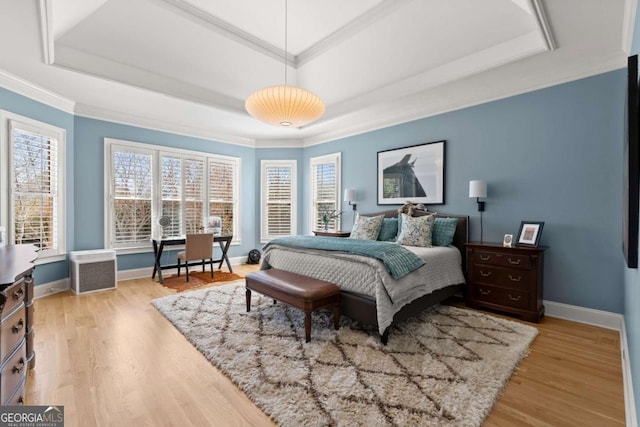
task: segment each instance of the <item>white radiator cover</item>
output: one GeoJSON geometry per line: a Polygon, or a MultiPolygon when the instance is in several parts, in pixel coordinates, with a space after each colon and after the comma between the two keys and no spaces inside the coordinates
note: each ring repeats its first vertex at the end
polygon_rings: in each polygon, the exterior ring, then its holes
{"type": "Polygon", "coordinates": [[[74,251],[69,253],[70,266],[71,289],[77,294],[89,293],[117,288],[117,264],[116,251],[100,249],[98,250],[74,251]]]}

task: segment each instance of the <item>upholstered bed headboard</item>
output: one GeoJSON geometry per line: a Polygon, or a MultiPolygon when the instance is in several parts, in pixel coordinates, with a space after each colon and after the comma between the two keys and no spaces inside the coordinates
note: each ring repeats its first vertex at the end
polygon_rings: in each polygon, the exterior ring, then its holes
{"type": "MultiPolygon", "coordinates": [[[[453,242],[452,244],[458,248],[462,256],[462,267],[465,274],[467,269],[466,256],[466,249],[465,245],[468,241],[468,229],[469,217],[465,215],[460,215],[440,213],[436,213],[436,217],[449,218],[457,218],[458,220],[453,242]]],[[[388,218],[394,218],[398,216],[398,210],[394,209],[375,213],[360,214],[364,216],[374,216],[382,214],[388,218]]],[[[431,214],[434,212],[415,210],[413,212],[413,216],[421,216],[431,214]]]]}

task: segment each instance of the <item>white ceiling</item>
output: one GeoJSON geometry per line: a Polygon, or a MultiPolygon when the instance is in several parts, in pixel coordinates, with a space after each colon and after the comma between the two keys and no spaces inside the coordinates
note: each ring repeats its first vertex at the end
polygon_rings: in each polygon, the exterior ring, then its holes
{"type": "Polygon", "coordinates": [[[309,145],[423,117],[623,67],[629,50],[637,0],[288,0],[288,81],[317,93],[326,103],[326,116],[301,129],[282,129],[258,122],[244,111],[244,99],[256,89],[284,82],[284,0],[37,0],[0,2],[0,36],[5,41],[0,61],[0,84],[76,114],[253,146],[309,145]]]}

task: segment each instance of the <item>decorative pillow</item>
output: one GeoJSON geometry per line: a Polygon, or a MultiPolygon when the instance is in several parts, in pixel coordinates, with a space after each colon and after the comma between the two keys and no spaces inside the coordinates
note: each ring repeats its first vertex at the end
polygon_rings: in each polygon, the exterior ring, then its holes
{"type": "Polygon", "coordinates": [[[382,241],[395,241],[397,237],[398,231],[398,218],[383,218],[382,225],[377,240],[382,241]]]}
{"type": "Polygon", "coordinates": [[[405,214],[401,214],[402,218],[402,227],[397,242],[402,245],[411,246],[432,247],[432,227],[435,217],[434,215],[428,215],[417,217],[412,217],[405,214]]]}
{"type": "Polygon", "coordinates": [[[433,246],[448,246],[452,244],[457,225],[458,219],[456,218],[435,218],[432,229],[432,242],[433,246]]]}
{"type": "Polygon", "coordinates": [[[376,240],[380,232],[384,216],[385,215],[370,217],[360,216],[359,213],[356,217],[355,223],[351,233],[350,238],[354,239],[369,240],[376,240]]]}
{"type": "MultiPolygon", "coordinates": [[[[398,216],[398,234],[399,234],[402,228],[402,217],[403,213],[400,213],[398,216]]],[[[425,208],[425,213],[426,211],[428,216],[429,215],[435,215],[438,213],[436,212],[428,212],[427,213],[426,209],[425,208]]]]}

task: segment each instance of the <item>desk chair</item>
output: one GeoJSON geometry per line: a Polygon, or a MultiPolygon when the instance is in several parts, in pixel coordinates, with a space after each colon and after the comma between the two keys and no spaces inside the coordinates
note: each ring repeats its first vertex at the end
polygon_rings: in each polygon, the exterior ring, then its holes
{"type": "Polygon", "coordinates": [[[189,261],[196,260],[202,260],[202,269],[204,274],[205,268],[205,260],[209,260],[212,278],[214,277],[213,266],[212,248],[214,235],[211,233],[206,233],[202,234],[187,234],[185,242],[185,251],[177,253],[178,271],[178,276],[180,275],[181,261],[185,261],[186,277],[186,281],[189,282],[189,261]]]}

